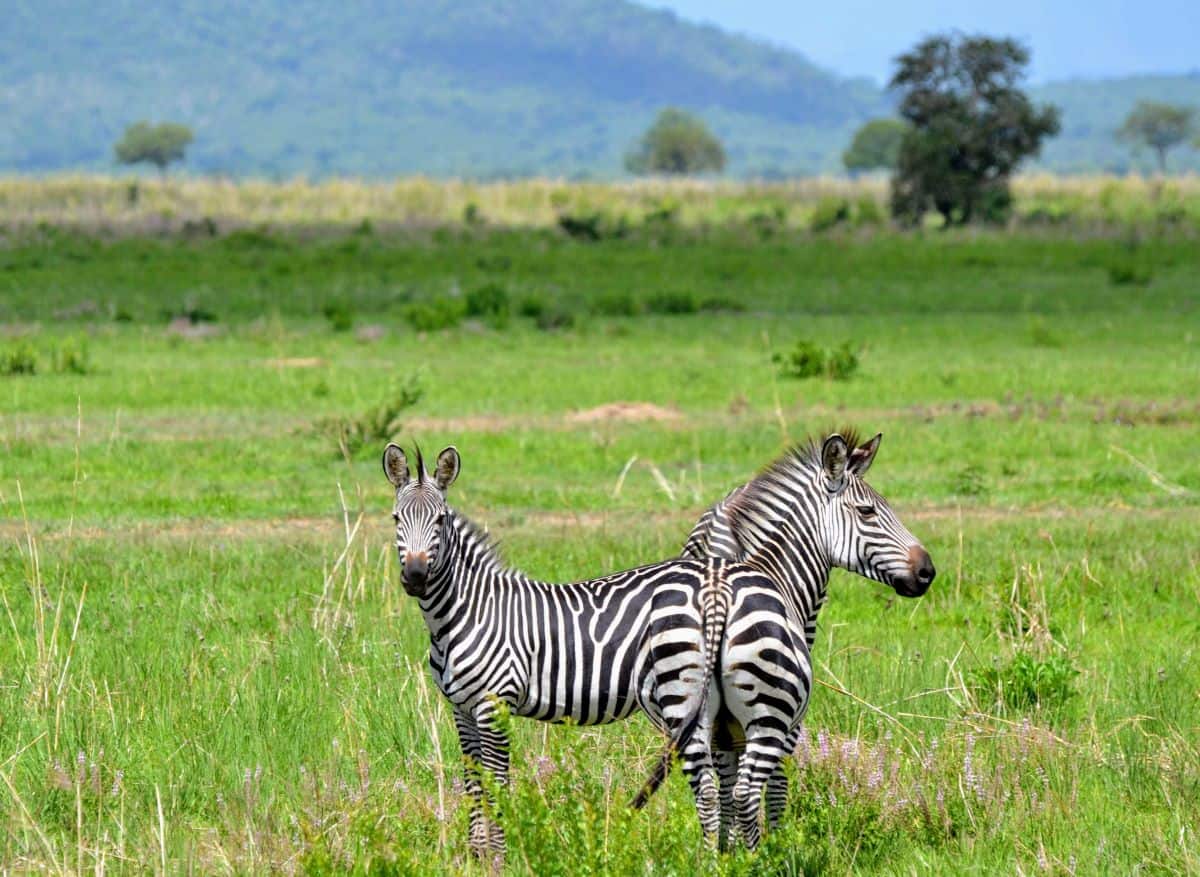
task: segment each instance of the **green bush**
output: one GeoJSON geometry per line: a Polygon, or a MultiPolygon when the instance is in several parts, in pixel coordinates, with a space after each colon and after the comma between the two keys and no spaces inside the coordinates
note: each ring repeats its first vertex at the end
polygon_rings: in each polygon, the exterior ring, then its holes
{"type": "Polygon", "coordinates": [[[690,292],[672,291],[664,291],[651,295],[646,301],[646,309],[652,313],[676,315],[696,313],[699,309],[699,305],[694,295],[690,292]]]}
{"type": "Polygon", "coordinates": [[[536,317],[535,324],[539,330],[547,331],[570,328],[575,325],[575,316],[574,312],[559,304],[555,304],[546,307],[536,317]]]}
{"type": "Polygon", "coordinates": [[[825,350],[808,341],[801,338],[789,353],[785,354],[776,353],[773,358],[775,362],[781,365],[783,376],[801,379],[824,376],[825,370],[825,350]]]}
{"type": "Polygon", "coordinates": [[[815,207],[810,223],[811,230],[815,232],[822,232],[836,227],[849,221],[851,214],[850,205],[845,199],[837,198],[821,198],[815,207]]]}
{"type": "Polygon", "coordinates": [[[761,209],[754,211],[747,216],[745,222],[752,229],[757,232],[760,239],[766,240],[785,229],[788,215],[788,205],[780,203],[765,204],[761,209]]]}
{"type": "Polygon", "coordinates": [[[861,227],[870,226],[877,226],[883,224],[885,220],[885,215],[879,204],[873,197],[863,196],[856,203],[854,219],[856,224],[861,227]]]}
{"type": "Polygon", "coordinates": [[[986,473],[978,464],[968,463],[953,474],[951,486],[952,492],[957,495],[967,497],[978,497],[983,495],[987,492],[986,473]]]}
{"type": "Polygon", "coordinates": [[[1034,708],[1056,708],[1074,696],[1074,680],[1080,673],[1064,654],[1054,654],[1041,661],[1024,652],[1019,652],[1007,663],[975,670],[971,676],[972,684],[979,696],[1019,711],[1034,708]]]}
{"type": "Polygon", "coordinates": [[[542,296],[535,294],[531,294],[522,298],[518,305],[518,312],[521,316],[537,320],[547,309],[547,304],[545,300],[542,296]]]}
{"type": "Polygon", "coordinates": [[[615,292],[605,293],[592,301],[592,309],[595,313],[605,316],[636,316],[639,312],[639,304],[629,291],[616,291],[615,292]]]}
{"type": "Polygon", "coordinates": [[[565,213],[560,215],[557,222],[559,229],[573,239],[588,242],[593,242],[605,239],[619,239],[625,237],[629,230],[628,220],[622,215],[614,221],[597,212],[571,214],[565,213]]]}
{"type": "MultiPolygon", "coordinates": [[[[51,343],[48,354],[49,368],[52,373],[83,375],[92,372],[92,365],[86,339],[79,337],[69,337],[51,343]]],[[[0,376],[35,375],[43,364],[43,359],[36,347],[27,340],[21,339],[10,345],[0,353],[0,376]]]]}
{"type": "Polygon", "coordinates": [[[465,299],[466,312],[468,316],[480,318],[495,326],[500,327],[507,324],[511,309],[509,296],[505,287],[498,283],[490,282],[469,292],[465,299]]]}
{"type": "Polygon", "coordinates": [[[1036,347],[1051,348],[1062,348],[1062,340],[1042,318],[1034,318],[1029,325],[1029,334],[1031,343],[1036,347]]]}
{"type": "Polygon", "coordinates": [[[28,341],[20,340],[0,352],[0,375],[6,376],[33,375],[37,372],[38,362],[37,352],[28,341]]]}
{"type": "Polygon", "coordinates": [[[353,328],[354,322],[354,313],[352,307],[346,301],[331,301],[322,306],[322,313],[329,323],[334,332],[346,332],[353,328]]]}
{"type": "Polygon", "coordinates": [[[403,423],[401,418],[404,412],[418,403],[424,394],[418,376],[411,376],[404,385],[398,388],[388,400],[356,415],[338,416],[321,420],[316,424],[317,431],[330,437],[335,444],[337,455],[352,459],[365,449],[373,451],[380,450],[377,446],[392,439],[401,431],[403,423]]]}
{"type": "Polygon", "coordinates": [[[1038,226],[1049,226],[1065,224],[1073,218],[1072,210],[1066,205],[1054,203],[1047,203],[1037,205],[1019,218],[1022,224],[1038,226]]]}
{"type": "Polygon", "coordinates": [[[1006,186],[993,186],[984,188],[979,195],[978,204],[978,219],[986,224],[1001,225],[1006,223],[1011,216],[1013,201],[1011,193],[1006,186]]]}
{"type": "Polygon", "coordinates": [[[202,306],[188,303],[177,309],[163,311],[164,318],[169,322],[177,320],[185,320],[194,325],[205,323],[214,323],[218,321],[218,317],[215,312],[202,306]]]}
{"type": "Polygon", "coordinates": [[[405,311],[406,320],[417,331],[436,331],[456,327],[462,320],[462,309],[459,303],[449,298],[436,298],[410,304],[405,311]]]}
{"type": "Polygon", "coordinates": [[[53,347],[51,353],[52,368],[56,373],[84,375],[92,371],[92,366],[88,347],[85,339],[72,337],[61,340],[53,347]]]}
{"type": "Polygon", "coordinates": [[[732,297],[718,294],[704,298],[699,303],[699,310],[706,312],[741,312],[746,309],[745,304],[741,301],[732,297]]]}
{"type": "Polygon", "coordinates": [[[663,201],[654,209],[646,213],[643,220],[646,225],[659,226],[669,226],[675,224],[679,216],[680,206],[678,202],[670,199],[663,201]]]}
{"type": "Polygon", "coordinates": [[[780,365],[782,375],[789,378],[804,379],[822,377],[833,380],[847,380],[857,371],[859,364],[858,354],[848,341],[836,347],[830,348],[823,348],[805,339],[800,339],[790,351],[785,353],[776,353],[773,357],[773,361],[780,365]]]}
{"type": "Polygon", "coordinates": [[[588,241],[598,241],[602,235],[601,229],[602,217],[599,213],[591,213],[587,214],[563,214],[558,217],[558,227],[570,237],[574,239],[588,241]]]}
{"type": "Polygon", "coordinates": [[[1117,286],[1131,285],[1136,286],[1147,286],[1153,278],[1153,270],[1148,266],[1127,260],[1112,263],[1108,267],[1108,277],[1111,284],[1117,286]]]}

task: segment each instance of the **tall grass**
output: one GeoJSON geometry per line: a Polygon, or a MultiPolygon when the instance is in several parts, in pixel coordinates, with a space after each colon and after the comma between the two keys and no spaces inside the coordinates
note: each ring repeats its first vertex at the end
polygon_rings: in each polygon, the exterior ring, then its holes
{"type": "Polygon", "coordinates": [[[536,575],[562,582],[675,554],[700,509],[805,433],[846,421],[887,434],[871,479],[935,556],[940,576],[924,599],[903,602],[881,586],[836,573],[814,651],[817,684],[785,825],[756,853],[718,857],[703,849],[687,784],[676,774],[642,814],[624,806],[662,742],[641,718],[605,728],[552,727],[514,719],[513,784],[501,800],[514,873],[1193,873],[1200,870],[1197,654],[1200,381],[1195,248],[1185,239],[963,233],[842,239],[760,236],[758,228],[675,237],[661,217],[648,232],[584,243],[552,231],[419,235],[387,242],[365,230],[323,240],[250,232],[209,241],[103,241],[49,231],[0,251],[0,354],[34,350],[40,367],[0,376],[0,872],[484,873],[466,853],[466,817],[453,721],[426,668],[428,636],[416,606],[398,587],[388,514],[391,497],[375,456],[384,433],[431,448],[455,442],[467,463],[450,500],[502,540],[507,558],[536,575]],[[771,356],[805,338],[853,344],[861,362],[850,380],[785,380],[771,356]],[[406,307],[429,297],[475,301],[474,318],[434,332],[409,328],[406,307]],[[362,420],[363,453],[339,453],[319,422],[362,420]],[[88,368],[52,368],[43,352],[86,332],[88,368]],[[533,297],[546,308],[577,308],[575,324],[541,332],[522,308],[533,297]],[[417,408],[392,417],[398,378],[419,371],[426,394],[417,408]],[[505,327],[479,322],[501,296],[475,293],[493,281],[518,306],[505,327]],[[340,304],[387,331],[359,337],[330,318],[340,304]],[[1152,272],[1145,285],[1115,282],[1113,265],[1152,272]],[[745,311],[705,309],[714,296],[734,296],[745,311]]]}
{"type": "MultiPolygon", "coordinates": [[[[712,223],[751,223],[763,227],[810,228],[822,206],[839,205],[863,215],[887,204],[887,182],[878,176],[858,179],[819,177],[783,182],[750,182],[654,179],[620,183],[589,183],[542,179],[485,183],[408,178],[390,181],[343,180],[274,182],[192,178],[171,179],[66,175],[41,178],[0,177],[0,226],[26,228],[46,224],[125,232],[182,231],[199,236],[259,225],[306,227],[491,226],[551,228],[565,217],[598,216],[637,222],[647,218],[690,226],[712,223]]],[[[1196,225],[1200,220],[1200,178],[1193,175],[1165,178],[1096,176],[1066,177],[1038,174],[1015,178],[1016,222],[1042,225],[1159,222],[1196,225]]]]}

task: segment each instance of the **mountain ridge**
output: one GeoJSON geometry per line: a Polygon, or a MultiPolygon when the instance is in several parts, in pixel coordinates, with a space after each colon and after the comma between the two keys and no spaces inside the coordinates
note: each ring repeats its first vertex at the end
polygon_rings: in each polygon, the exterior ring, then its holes
{"type": "MultiPolygon", "coordinates": [[[[868,80],[840,77],[788,49],[624,1],[562,0],[551,5],[522,0],[354,0],[334,6],[314,0],[180,0],[168,9],[121,0],[18,0],[0,29],[12,51],[0,57],[0,112],[10,123],[0,129],[0,173],[42,173],[66,169],[113,170],[112,147],[125,125],[140,119],[183,121],[197,132],[186,166],[192,172],[273,177],[347,175],[374,177],[418,173],[482,178],[533,175],[609,177],[620,175],[622,156],[660,107],[677,104],[701,115],[726,144],[733,175],[774,176],[838,171],[841,151],[859,123],[890,111],[889,96],[868,80]]],[[[1047,148],[1047,165],[1069,167],[1085,156],[1092,169],[1115,169],[1129,150],[1101,142],[1099,130],[1116,111],[1079,88],[1042,87],[1079,103],[1085,110],[1076,138],[1047,148]]]]}

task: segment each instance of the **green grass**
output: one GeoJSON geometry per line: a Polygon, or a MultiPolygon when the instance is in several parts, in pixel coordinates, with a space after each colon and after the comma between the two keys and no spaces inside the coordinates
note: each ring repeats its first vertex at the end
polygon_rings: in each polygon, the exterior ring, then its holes
{"type": "Polygon", "coordinates": [[[1200,258],[1189,240],[1123,241],[996,235],[751,240],[733,232],[576,244],[546,232],[363,238],[93,241],[57,234],[0,249],[0,351],[30,350],[48,367],[0,378],[0,869],[227,871],[454,873],[470,866],[453,727],[424,665],[427,641],[420,615],[399,588],[388,532],[389,492],[373,446],[345,455],[328,424],[370,416],[419,381],[421,400],[399,413],[399,439],[459,446],[465,465],[451,502],[502,537],[509,560],[548,579],[574,579],[674,554],[701,508],[805,433],[848,421],[886,436],[871,479],[933,553],[940,575],[926,598],[904,602],[879,586],[837,573],[814,653],[819,677],[787,824],[757,855],[705,853],[685,782],[676,775],[642,814],[625,809],[661,743],[642,718],[595,730],[514,721],[514,786],[503,802],[513,873],[796,873],[1195,872],[1200,866],[1194,815],[1200,811],[1200,569],[1197,565],[1200,397],[1200,258]],[[544,331],[518,312],[499,328],[471,318],[447,330],[416,332],[405,317],[412,302],[463,295],[490,282],[576,315],[573,327],[544,331]],[[785,379],[772,357],[803,339],[854,343],[861,364],[847,381],[785,379]],[[624,294],[636,301],[733,297],[746,311],[610,316],[594,303],[624,294]],[[619,401],[646,403],[640,419],[596,417],[596,407],[619,401]],[[1108,266],[1135,259],[1147,285],[1112,284],[1108,266]],[[57,350],[87,350],[85,373],[50,367],[57,350]],[[215,322],[168,321],[184,311],[211,313],[215,322]],[[353,313],[353,330],[336,327],[327,313],[353,313]]]}

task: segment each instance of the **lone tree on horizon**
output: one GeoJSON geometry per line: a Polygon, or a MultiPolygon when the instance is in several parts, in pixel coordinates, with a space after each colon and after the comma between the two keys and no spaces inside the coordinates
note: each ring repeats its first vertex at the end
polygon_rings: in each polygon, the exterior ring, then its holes
{"type": "Polygon", "coordinates": [[[626,169],[635,174],[655,174],[682,175],[723,171],[727,159],[722,145],[700,118],[677,108],[667,108],[660,111],[655,121],[625,159],[626,169]]]}
{"type": "Polygon", "coordinates": [[[1118,139],[1138,145],[1147,145],[1155,152],[1160,173],[1166,174],[1166,157],[1168,151],[1186,140],[1191,132],[1195,110],[1188,107],[1141,99],[1127,116],[1116,135],[1118,139]]]}
{"type": "Polygon", "coordinates": [[[892,210],[897,219],[916,225],[930,208],[941,214],[946,225],[965,224],[977,219],[1004,221],[1012,204],[1008,180],[1023,159],[1037,154],[1044,139],[1059,132],[1059,111],[1051,105],[1035,107],[1019,86],[1029,60],[1029,51],[1012,39],[950,34],[927,37],[909,52],[897,57],[897,69],[888,86],[901,94],[899,113],[911,126],[902,139],[892,183],[892,210]]]}
{"type": "Polygon", "coordinates": [[[842,156],[844,166],[850,173],[881,169],[895,169],[901,144],[909,126],[902,120],[891,118],[877,118],[864,123],[856,132],[851,143],[842,156]]]}
{"type": "Polygon", "coordinates": [[[149,163],[154,165],[164,175],[169,164],[184,159],[187,148],[194,139],[192,130],[184,125],[170,122],[153,125],[145,121],[139,121],[127,127],[121,139],[114,147],[116,160],[123,164],[149,163]]]}

